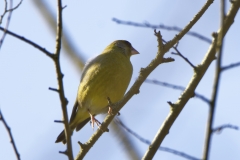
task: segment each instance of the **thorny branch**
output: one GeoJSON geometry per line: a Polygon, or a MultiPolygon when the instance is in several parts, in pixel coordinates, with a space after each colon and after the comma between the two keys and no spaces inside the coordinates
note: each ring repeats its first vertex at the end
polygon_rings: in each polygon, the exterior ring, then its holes
{"type": "Polygon", "coordinates": [[[68,120],[67,107],[68,101],[65,96],[63,84],[63,74],[61,70],[60,61],[61,40],[62,38],[62,11],[63,9],[61,0],[57,0],[58,4],[57,10],[58,14],[57,19],[57,31],[56,44],[56,48],[53,60],[55,65],[57,76],[59,96],[61,102],[61,106],[63,114],[63,119],[65,130],[64,128],[66,138],[67,146],[67,150],[63,152],[62,151],[58,153],[63,153],[67,155],[69,160],[73,160],[72,144],[71,139],[71,134],[69,125],[68,120]]]}

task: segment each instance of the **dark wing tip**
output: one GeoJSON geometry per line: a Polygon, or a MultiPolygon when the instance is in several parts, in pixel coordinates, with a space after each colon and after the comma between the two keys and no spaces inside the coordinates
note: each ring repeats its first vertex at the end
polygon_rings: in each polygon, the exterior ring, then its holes
{"type": "Polygon", "coordinates": [[[56,140],[55,143],[63,142],[64,145],[66,142],[64,130],[59,134],[59,135],[56,140]]]}

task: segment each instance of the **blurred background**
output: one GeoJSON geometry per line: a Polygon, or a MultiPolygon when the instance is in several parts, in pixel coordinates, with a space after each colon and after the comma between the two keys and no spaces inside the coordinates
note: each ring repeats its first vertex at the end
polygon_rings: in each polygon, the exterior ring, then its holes
{"type": "MultiPolygon", "coordinates": [[[[140,54],[131,58],[134,70],[130,86],[134,83],[141,68],[146,67],[155,56],[157,51],[157,41],[152,28],[137,27],[118,24],[111,19],[115,18],[128,21],[158,25],[162,24],[184,28],[204,4],[204,0],[193,1],[189,0],[180,1],[156,0],[147,1],[141,0],[132,0],[112,1],[108,0],[98,1],[63,0],[62,4],[67,6],[63,11],[63,29],[70,41],[69,42],[77,55],[76,57],[70,57],[66,48],[61,50],[61,65],[64,76],[64,85],[66,97],[69,101],[68,108],[68,114],[70,115],[76,96],[81,74],[81,64],[76,62],[76,58],[80,58],[83,63],[101,52],[112,41],[120,39],[128,40],[140,54]]],[[[57,80],[54,65],[51,59],[37,49],[7,34],[0,51],[0,107],[5,119],[10,127],[21,158],[25,160],[50,160],[54,159],[65,160],[67,156],[57,153],[65,150],[64,144],[54,144],[57,135],[63,130],[63,125],[53,122],[62,118],[61,106],[58,94],[47,89],[50,87],[57,88],[57,80]]],[[[125,125],[144,138],[151,141],[169,112],[170,108],[166,101],[176,102],[182,91],[172,89],[144,82],[140,89],[140,94],[134,96],[124,107],[120,112],[120,117],[125,125]]],[[[170,130],[170,132],[163,141],[162,146],[174,149],[198,158],[202,157],[209,105],[197,98],[192,98],[185,107],[170,130]]],[[[51,52],[55,51],[55,32],[49,24],[48,17],[44,16],[45,11],[40,4],[40,0],[25,0],[12,14],[9,30],[33,41],[51,52]]],[[[240,95],[240,66],[230,70],[224,71],[221,78],[214,123],[214,127],[226,124],[240,125],[239,117],[240,111],[239,101],[240,95]]],[[[130,148],[133,147],[140,159],[149,146],[143,143],[124,130],[116,131],[110,127],[110,132],[103,135],[85,157],[86,160],[95,159],[116,160],[131,159],[119,134],[123,132],[128,136],[130,148]]],[[[193,74],[193,70],[181,57],[169,53],[164,57],[173,57],[175,62],[160,65],[148,78],[186,87],[193,74]]],[[[222,159],[235,160],[240,159],[240,132],[232,129],[225,129],[221,133],[213,135],[210,155],[210,159],[222,159]]],[[[224,41],[223,66],[240,61],[240,54],[239,41],[240,15],[238,14],[224,41]]],[[[211,39],[211,33],[217,31],[220,25],[220,6],[219,1],[215,1],[191,30],[211,39]]],[[[187,35],[180,42],[178,48],[194,65],[199,65],[209,47],[209,43],[187,35]]],[[[16,158],[6,130],[1,122],[0,129],[0,160],[15,160],[16,158]]],[[[210,99],[212,91],[215,68],[215,62],[213,62],[197,88],[196,92],[210,99]]],[[[72,138],[74,157],[80,151],[77,141],[86,142],[97,129],[92,130],[88,123],[80,132],[74,132],[72,138]]],[[[153,159],[176,160],[186,159],[176,155],[162,151],[158,151],[153,159]]],[[[56,1],[41,0],[51,11],[56,20],[56,1]]],[[[178,32],[161,30],[163,39],[167,41],[172,39],[178,32]]],[[[0,0],[0,15],[4,9],[4,1],[0,0]]],[[[96,119],[103,121],[105,115],[99,115],[96,119]]],[[[1,26],[5,26],[7,17],[5,17],[1,26]]],[[[227,11],[230,5],[227,0],[227,11]]],[[[15,6],[19,1],[14,1],[15,6]]]]}

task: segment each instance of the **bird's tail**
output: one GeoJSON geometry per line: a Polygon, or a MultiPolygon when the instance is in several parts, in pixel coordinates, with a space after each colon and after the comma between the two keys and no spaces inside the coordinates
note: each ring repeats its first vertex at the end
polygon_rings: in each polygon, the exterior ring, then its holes
{"type": "MultiPolygon", "coordinates": [[[[66,144],[66,139],[64,129],[59,135],[56,140],[55,143],[63,142],[61,143],[66,144]]],[[[90,117],[88,117],[88,118],[76,125],[78,126],[74,127],[75,129],[76,127],[76,131],[79,131],[84,125],[90,121],[90,117]]],[[[71,134],[72,134],[72,130],[70,129],[71,130],[71,134]]]]}
{"type": "Polygon", "coordinates": [[[59,135],[56,140],[55,143],[63,142],[61,143],[65,144],[66,143],[66,139],[64,129],[59,135]]]}

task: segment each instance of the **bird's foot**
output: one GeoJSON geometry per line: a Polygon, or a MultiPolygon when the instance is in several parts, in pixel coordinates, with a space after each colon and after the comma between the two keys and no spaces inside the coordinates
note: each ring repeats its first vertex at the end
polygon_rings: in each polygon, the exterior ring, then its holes
{"type": "MultiPolygon", "coordinates": [[[[108,114],[111,115],[113,115],[113,110],[111,106],[109,106],[108,114]]],[[[121,115],[120,114],[120,112],[117,112],[117,116],[121,115]]]]}
{"type": "Polygon", "coordinates": [[[94,122],[98,127],[100,130],[101,123],[102,122],[100,122],[93,116],[91,116],[92,126],[93,130],[94,128],[94,122]]]}
{"type": "Polygon", "coordinates": [[[91,125],[94,130],[94,123],[95,125],[95,122],[99,129],[101,125],[101,122],[100,122],[94,117],[95,116],[91,114],[90,110],[87,111],[89,112],[92,124],[91,125]]]}
{"type": "MultiPolygon", "coordinates": [[[[112,105],[113,105],[109,97],[107,97],[108,105],[108,109],[109,107],[108,113],[109,115],[113,115],[114,113],[113,112],[112,105]]],[[[120,112],[118,112],[117,114],[119,117],[120,113],[120,112]]]]}
{"type": "Polygon", "coordinates": [[[113,115],[113,111],[110,105],[109,107],[108,114],[111,115],[113,115]]]}

